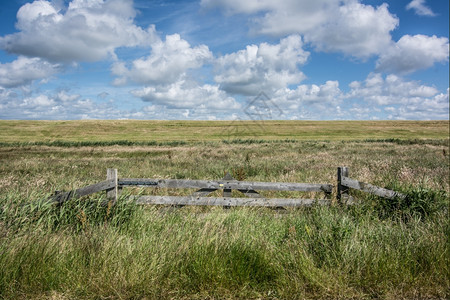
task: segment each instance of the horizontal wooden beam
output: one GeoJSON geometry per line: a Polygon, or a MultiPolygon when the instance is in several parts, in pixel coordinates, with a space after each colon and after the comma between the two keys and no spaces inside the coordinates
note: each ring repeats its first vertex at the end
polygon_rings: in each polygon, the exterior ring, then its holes
{"type": "Polygon", "coordinates": [[[372,185],[368,183],[362,182],[346,177],[342,177],[341,180],[341,185],[351,188],[359,190],[376,195],[382,197],[390,199],[397,197],[401,198],[405,198],[406,196],[400,193],[390,190],[372,185]]]}
{"type": "Polygon", "coordinates": [[[264,190],[283,191],[321,192],[331,193],[333,186],[329,184],[294,183],[284,183],[262,182],[255,182],[237,181],[233,180],[227,181],[220,180],[216,181],[198,180],[168,179],[148,179],[128,178],[118,179],[118,186],[125,186],[155,187],[168,188],[182,188],[205,189],[228,189],[246,191],[264,190]]]}
{"type": "Polygon", "coordinates": [[[242,198],[220,197],[205,197],[183,196],[140,196],[136,198],[136,204],[149,204],[172,205],[199,205],[222,206],[250,206],[273,207],[292,207],[311,206],[316,204],[323,205],[327,205],[331,203],[329,200],[303,199],[287,199],[283,198],[279,199],[275,198],[242,198]]]}
{"type": "Polygon", "coordinates": [[[94,184],[78,189],[77,188],[74,192],[74,196],[76,196],[80,197],[84,196],[98,192],[104,191],[115,187],[115,181],[116,180],[112,179],[111,180],[107,180],[94,184]]]}
{"type": "Polygon", "coordinates": [[[72,191],[59,193],[49,198],[50,201],[59,202],[57,203],[62,203],[72,198],[82,197],[85,196],[98,192],[104,191],[115,187],[115,181],[113,180],[108,180],[77,189],[72,191]]]}

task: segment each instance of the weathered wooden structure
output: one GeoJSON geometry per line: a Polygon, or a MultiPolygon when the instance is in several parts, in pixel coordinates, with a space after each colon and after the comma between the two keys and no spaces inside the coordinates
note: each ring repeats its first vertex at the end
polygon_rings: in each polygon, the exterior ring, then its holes
{"type": "MultiPolygon", "coordinates": [[[[107,180],[68,192],[57,192],[50,199],[55,202],[62,203],[74,197],[81,197],[106,190],[107,198],[114,202],[118,200],[123,187],[138,187],[188,189],[196,189],[193,193],[187,196],[134,196],[135,201],[139,204],[153,204],[182,206],[189,205],[211,205],[228,207],[235,206],[289,207],[309,206],[317,204],[322,205],[331,204],[333,188],[332,184],[296,183],[262,182],[238,181],[228,174],[220,180],[155,179],[129,178],[119,178],[117,169],[107,169],[107,180]],[[258,191],[268,191],[312,192],[323,193],[325,197],[318,199],[268,198],[262,197],[258,191]],[[222,197],[207,197],[212,193],[218,190],[222,190],[222,197]],[[232,190],[236,190],[242,193],[245,197],[232,197],[232,190]]],[[[349,189],[356,189],[382,197],[391,199],[395,197],[406,197],[400,193],[355,180],[348,177],[349,171],[347,167],[338,167],[337,184],[336,199],[339,204],[352,204],[353,200],[349,193],[349,189]]]]}

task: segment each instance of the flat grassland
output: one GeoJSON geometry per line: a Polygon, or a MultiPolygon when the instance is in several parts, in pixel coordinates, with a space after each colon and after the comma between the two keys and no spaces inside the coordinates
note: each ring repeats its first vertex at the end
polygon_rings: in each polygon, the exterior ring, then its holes
{"type": "MultiPolygon", "coordinates": [[[[0,298],[9,299],[318,299],[444,299],[450,298],[449,149],[449,121],[306,122],[302,121],[268,121],[261,124],[251,122],[157,121],[0,121],[0,298]],[[104,195],[99,194],[57,207],[40,201],[56,190],[68,190],[105,180],[106,168],[118,168],[120,177],[157,178],[221,179],[227,171],[239,180],[285,182],[336,183],[337,166],[348,166],[352,178],[400,191],[408,195],[407,199],[385,200],[357,192],[351,192],[362,204],[349,207],[334,205],[281,211],[262,208],[184,207],[179,209],[158,206],[138,207],[124,197],[130,193],[179,195],[193,191],[129,189],[116,206],[105,205],[104,195]]],[[[268,197],[324,197],[313,193],[265,192],[268,197]]]]}
{"type": "Polygon", "coordinates": [[[71,142],[90,141],[101,142],[122,141],[126,140],[134,142],[163,141],[219,141],[230,137],[235,138],[273,140],[293,139],[298,140],[328,140],[383,139],[446,139],[449,135],[449,121],[300,121],[266,121],[262,122],[248,121],[153,121],[119,120],[104,121],[88,120],[86,121],[0,121],[0,142],[46,142],[62,140],[71,142]]]}

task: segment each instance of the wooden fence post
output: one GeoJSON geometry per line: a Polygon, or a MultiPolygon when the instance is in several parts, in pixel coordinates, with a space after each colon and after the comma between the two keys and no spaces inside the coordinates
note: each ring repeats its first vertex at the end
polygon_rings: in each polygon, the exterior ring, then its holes
{"type": "MultiPolygon", "coordinates": [[[[223,197],[226,198],[230,198],[232,195],[232,190],[230,189],[223,189],[223,197]]],[[[235,180],[235,178],[234,178],[227,172],[223,178],[221,179],[224,180],[235,180]]],[[[232,207],[228,206],[223,206],[224,209],[229,209],[232,207]]]]}
{"type": "Polygon", "coordinates": [[[338,167],[337,170],[337,200],[339,204],[343,204],[343,200],[342,198],[348,199],[349,196],[348,191],[349,193],[349,189],[347,186],[343,186],[342,183],[342,177],[347,177],[349,176],[349,172],[348,167],[338,167]]]}
{"type": "Polygon", "coordinates": [[[117,202],[119,194],[118,179],[118,170],[116,169],[112,169],[108,168],[107,171],[107,180],[114,180],[114,187],[106,191],[108,199],[113,201],[113,205],[114,204],[117,202]]]}

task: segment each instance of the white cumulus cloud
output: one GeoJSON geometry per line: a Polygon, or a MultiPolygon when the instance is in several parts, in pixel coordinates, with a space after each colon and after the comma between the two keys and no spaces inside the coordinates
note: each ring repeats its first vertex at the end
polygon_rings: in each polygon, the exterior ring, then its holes
{"type": "Polygon", "coordinates": [[[339,0],[319,0],[315,1],[305,0],[294,1],[290,0],[281,0],[277,1],[265,0],[240,1],[232,0],[213,1],[209,0],[202,0],[201,5],[206,8],[218,7],[223,8],[229,13],[237,13],[254,14],[251,30],[257,33],[278,36],[284,36],[290,34],[300,34],[304,36],[305,41],[309,42],[322,51],[342,52],[347,55],[364,59],[380,53],[391,41],[390,32],[398,26],[399,22],[398,18],[389,12],[387,4],[383,4],[377,7],[362,4],[358,1],[354,0],[343,1],[339,0]]]}
{"type": "Polygon", "coordinates": [[[171,108],[181,108],[185,109],[194,108],[206,108],[227,110],[231,110],[240,108],[240,104],[235,101],[235,99],[229,96],[224,92],[220,90],[218,86],[206,84],[202,85],[201,86],[194,82],[183,80],[181,80],[174,83],[166,85],[149,86],[132,91],[133,95],[145,101],[149,101],[153,104],[164,106],[171,108]]]}
{"type": "Polygon", "coordinates": [[[136,12],[133,7],[133,0],[94,0],[90,1],[78,0],[72,0],[67,8],[61,9],[54,2],[39,0],[24,5],[18,10],[16,26],[19,32],[0,37],[0,48],[10,53],[32,57],[38,57],[54,62],[95,61],[107,58],[109,56],[115,57],[115,49],[119,47],[131,47],[141,45],[148,45],[158,39],[153,26],[145,30],[133,23],[136,12]]]}
{"type": "Polygon", "coordinates": [[[412,36],[408,35],[404,35],[398,42],[387,49],[386,52],[382,54],[377,62],[377,69],[381,71],[397,73],[410,73],[421,69],[425,69],[431,67],[437,62],[448,63],[449,55],[449,42],[448,38],[444,37],[439,38],[435,36],[416,35],[412,36]]]}
{"type": "Polygon", "coordinates": [[[116,109],[111,103],[97,103],[87,98],[83,98],[77,94],[72,94],[65,91],[61,91],[55,94],[40,93],[35,95],[20,95],[9,90],[0,88],[0,119],[44,119],[48,120],[69,119],[87,119],[98,118],[102,119],[119,118],[127,113],[116,109]]]}
{"type": "Polygon", "coordinates": [[[288,85],[298,83],[306,77],[297,67],[303,64],[307,61],[310,53],[302,49],[303,44],[300,36],[296,35],[292,35],[281,40],[279,44],[272,45],[267,43],[262,43],[259,45],[248,45],[246,49],[219,57],[215,63],[215,69],[216,75],[214,78],[217,83],[219,83],[222,89],[230,93],[234,93],[246,95],[256,95],[261,91],[270,92],[287,86],[288,85]]]}
{"type": "Polygon", "coordinates": [[[410,2],[406,7],[407,10],[413,9],[417,15],[426,16],[435,16],[435,14],[430,8],[425,5],[425,0],[414,0],[410,2]]]}
{"type": "Polygon", "coordinates": [[[356,2],[350,2],[350,3],[340,6],[338,10],[330,14],[328,19],[317,27],[305,32],[305,40],[316,46],[319,50],[333,52],[339,52],[362,59],[382,53],[386,47],[390,45],[391,41],[391,36],[390,32],[396,28],[399,22],[398,19],[389,12],[387,4],[383,4],[375,8],[370,5],[366,5],[356,2]]]}
{"type": "Polygon", "coordinates": [[[351,89],[344,98],[356,100],[366,104],[366,108],[369,108],[368,113],[375,108],[379,109],[383,108],[390,113],[392,118],[405,119],[448,119],[449,109],[448,89],[446,94],[440,93],[435,87],[424,85],[417,81],[408,81],[395,75],[388,75],[384,78],[380,73],[372,73],[362,82],[355,81],[350,84],[351,89]]]}
{"type": "Polygon", "coordinates": [[[439,91],[434,87],[423,85],[416,81],[407,81],[395,75],[388,75],[384,78],[380,73],[372,73],[362,82],[355,81],[350,84],[351,91],[348,93],[347,97],[351,98],[362,99],[368,102],[380,105],[405,104],[411,103],[411,101],[420,101],[421,98],[429,98],[435,96],[439,91]]]}
{"type": "Polygon", "coordinates": [[[3,64],[0,63],[0,86],[2,87],[9,88],[21,86],[29,84],[34,80],[45,79],[61,70],[61,65],[50,63],[39,58],[29,58],[20,56],[12,62],[3,64]]]}
{"type": "Polygon", "coordinates": [[[209,49],[206,45],[201,45],[193,47],[185,40],[181,38],[179,34],[167,35],[166,40],[153,43],[151,53],[148,57],[141,58],[133,61],[130,68],[123,62],[118,62],[113,65],[112,69],[112,73],[119,77],[114,81],[117,85],[126,83],[129,79],[137,83],[146,84],[169,84],[177,81],[184,76],[189,69],[201,68],[203,64],[211,60],[213,56],[209,49]]]}
{"type": "Polygon", "coordinates": [[[311,85],[299,85],[294,89],[285,88],[277,90],[272,96],[272,100],[283,110],[283,114],[292,119],[332,119],[340,117],[340,109],[339,105],[342,101],[343,97],[343,92],[340,90],[338,81],[328,81],[324,84],[320,85],[313,84],[311,85]]]}
{"type": "Polygon", "coordinates": [[[280,102],[287,102],[301,106],[301,105],[316,104],[326,104],[337,103],[340,101],[340,97],[342,93],[339,87],[338,81],[328,81],[324,84],[319,86],[314,84],[310,85],[300,85],[295,89],[282,89],[277,91],[274,95],[274,99],[280,102]]]}

